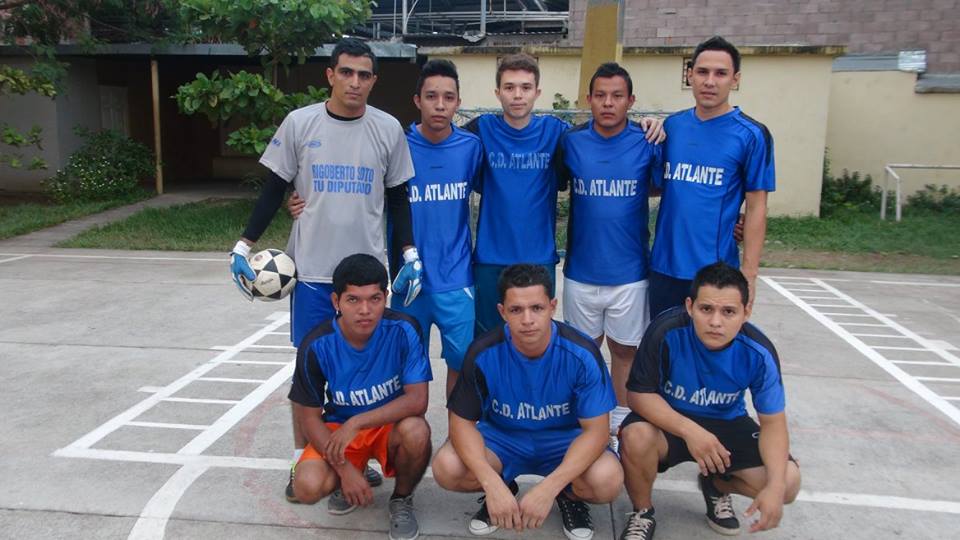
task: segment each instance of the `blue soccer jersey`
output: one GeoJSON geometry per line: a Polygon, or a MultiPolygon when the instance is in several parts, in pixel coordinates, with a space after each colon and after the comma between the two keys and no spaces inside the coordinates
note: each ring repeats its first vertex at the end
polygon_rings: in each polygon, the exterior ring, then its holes
{"type": "MultiPolygon", "coordinates": [[[[430,294],[460,289],[473,285],[471,262],[471,242],[469,196],[478,177],[482,156],[482,147],[478,137],[455,126],[451,135],[436,145],[422,136],[414,123],[407,129],[407,139],[414,165],[415,176],[407,182],[414,239],[424,267],[422,293],[430,294]]],[[[396,269],[402,266],[399,255],[393,252],[390,259],[396,269]]]]}
{"type": "Polygon", "coordinates": [[[564,276],[582,283],[611,286],[637,282],[647,278],[649,254],[649,220],[648,189],[651,180],[659,185],[662,168],[661,147],[647,143],[642,128],[629,122],[625,129],[613,137],[605,138],[593,129],[591,121],[566,132],[560,140],[561,169],[570,185],[570,208],[564,276]]]}
{"type": "Polygon", "coordinates": [[[381,407],[402,395],[404,385],[427,382],[433,379],[430,364],[422,345],[418,325],[412,317],[387,309],[363,350],[354,349],[345,339],[335,319],[323,322],[307,335],[298,349],[296,366],[291,389],[287,398],[306,407],[324,408],[323,421],[341,423],[358,414],[381,407]]]}
{"type": "Polygon", "coordinates": [[[687,415],[729,420],[746,415],[744,391],[750,389],[754,407],[759,414],[775,414],[785,411],[785,397],[777,352],[770,340],[752,324],[746,323],[731,343],[725,348],[715,351],[709,350],[697,336],[692,321],[684,307],[675,307],[659,315],[646,330],[632,366],[626,387],[629,391],[641,393],[659,393],[673,409],[687,415]]]}
{"type": "Polygon", "coordinates": [[[775,191],[774,157],[773,140],[767,128],[735,107],[729,113],[706,121],[698,120],[693,108],[669,116],[663,125],[669,136],[665,144],[664,155],[663,193],[660,205],[652,254],[651,267],[654,271],[680,279],[692,279],[701,267],[720,261],[739,268],[738,251],[733,232],[746,191],[775,191]]]}
{"type": "Polygon", "coordinates": [[[506,324],[485,334],[473,342],[465,357],[461,374],[448,400],[448,409],[462,418],[488,424],[505,431],[521,431],[536,436],[537,432],[580,429],[579,419],[591,418],[608,413],[616,404],[611,378],[601,355],[593,341],[568,325],[554,321],[550,343],[541,358],[530,359],[518,352],[513,345],[509,329],[506,324]]]}
{"type": "Polygon", "coordinates": [[[464,127],[477,134],[482,141],[485,155],[480,192],[482,196],[480,204],[475,252],[476,263],[506,265],[522,262],[537,264],[555,264],[558,260],[555,243],[556,207],[558,180],[553,160],[560,136],[570,127],[567,123],[551,116],[532,116],[529,124],[522,129],[514,129],[499,115],[486,114],[476,118],[464,127]]]}

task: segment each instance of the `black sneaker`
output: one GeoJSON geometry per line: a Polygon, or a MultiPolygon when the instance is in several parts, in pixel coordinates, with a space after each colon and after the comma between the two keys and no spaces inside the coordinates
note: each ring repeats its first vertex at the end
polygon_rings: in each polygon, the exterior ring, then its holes
{"type": "Polygon", "coordinates": [[[722,493],[714,486],[712,478],[698,475],[698,483],[706,505],[707,524],[716,532],[725,535],[737,535],[740,531],[740,525],[733,508],[731,495],[722,493]]]}
{"type": "Polygon", "coordinates": [[[653,540],[656,525],[653,508],[649,508],[627,514],[628,517],[627,522],[618,540],[653,540]]]}
{"type": "MultiPolygon", "coordinates": [[[[482,505],[472,517],[468,525],[468,529],[471,534],[478,536],[485,536],[497,531],[499,527],[491,524],[489,515],[484,495],[478,498],[477,502],[482,505]]],[[[507,486],[514,495],[519,491],[519,486],[515,481],[511,481],[507,486]]]]}
{"type": "Polygon", "coordinates": [[[300,502],[295,495],[293,485],[295,473],[295,466],[291,466],[290,470],[289,479],[288,483],[285,489],[285,496],[287,501],[295,504],[300,502]]]}
{"type": "Polygon", "coordinates": [[[585,502],[571,500],[563,491],[555,498],[561,513],[561,517],[563,525],[563,531],[566,537],[571,540],[591,540],[594,534],[594,530],[589,507],[585,502]]]}

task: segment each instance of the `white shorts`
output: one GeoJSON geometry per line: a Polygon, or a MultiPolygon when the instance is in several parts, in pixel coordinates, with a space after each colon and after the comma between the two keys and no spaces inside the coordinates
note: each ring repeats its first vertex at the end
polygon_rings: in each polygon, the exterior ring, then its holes
{"type": "Polygon", "coordinates": [[[644,280],[617,286],[602,286],[585,284],[564,277],[563,304],[563,314],[566,322],[593,338],[605,335],[610,339],[622,345],[635,346],[639,344],[649,322],[647,299],[648,280],[644,280]]]}

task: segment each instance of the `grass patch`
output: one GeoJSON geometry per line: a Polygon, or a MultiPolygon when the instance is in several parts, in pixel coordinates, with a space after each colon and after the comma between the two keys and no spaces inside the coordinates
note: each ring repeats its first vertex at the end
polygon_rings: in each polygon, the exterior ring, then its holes
{"type": "MultiPolygon", "coordinates": [[[[229,251],[240,236],[253,209],[255,201],[251,199],[211,199],[203,201],[159,209],[146,209],[122,221],[88,230],[74,238],[62,243],[58,247],[149,250],[202,251],[229,251]]],[[[285,210],[281,209],[277,213],[270,226],[258,242],[258,246],[285,249],[291,226],[291,219],[285,210]]]]}
{"type": "Polygon", "coordinates": [[[70,202],[59,204],[50,202],[34,197],[32,202],[22,202],[18,200],[8,200],[0,201],[0,240],[28,233],[117,207],[133,203],[151,197],[150,193],[144,191],[134,196],[115,200],[91,202],[70,202]]]}

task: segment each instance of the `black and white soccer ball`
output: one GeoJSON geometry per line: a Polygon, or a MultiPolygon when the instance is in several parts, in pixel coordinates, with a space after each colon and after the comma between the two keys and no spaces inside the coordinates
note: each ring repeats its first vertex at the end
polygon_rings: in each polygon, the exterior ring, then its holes
{"type": "Polygon", "coordinates": [[[293,259],[284,252],[276,249],[266,249],[255,254],[249,261],[251,267],[257,275],[251,286],[251,290],[255,299],[266,301],[272,301],[279,300],[285,297],[294,289],[297,279],[296,267],[293,259]]]}

